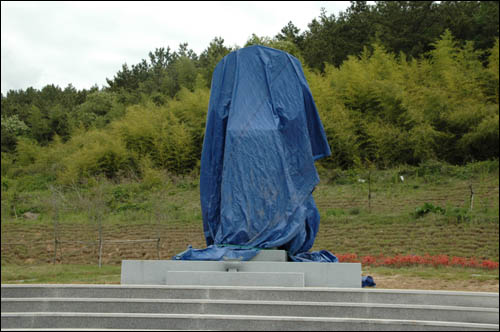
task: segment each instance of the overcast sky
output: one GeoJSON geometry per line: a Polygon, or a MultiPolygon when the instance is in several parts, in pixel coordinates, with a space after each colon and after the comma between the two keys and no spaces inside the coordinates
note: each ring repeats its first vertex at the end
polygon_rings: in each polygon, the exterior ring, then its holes
{"type": "Polygon", "coordinates": [[[64,88],[70,83],[78,89],[89,88],[96,83],[100,87],[106,85],[106,78],[112,78],[125,62],[130,66],[148,58],[148,53],[156,48],[169,46],[176,51],[179,44],[185,41],[199,55],[216,35],[224,38],[226,45],[232,46],[236,45],[243,46],[252,33],[262,36],[274,37],[290,20],[303,31],[307,29],[307,24],[320,15],[320,10],[323,6],[329,14],[347,10],[349,1],[263,2],[65,2],[16,2],[1,1],[1,90],[4,95],[9,89],[25,89],[31,86],[38,89],[48,84],[54,84],[64,88]]]}

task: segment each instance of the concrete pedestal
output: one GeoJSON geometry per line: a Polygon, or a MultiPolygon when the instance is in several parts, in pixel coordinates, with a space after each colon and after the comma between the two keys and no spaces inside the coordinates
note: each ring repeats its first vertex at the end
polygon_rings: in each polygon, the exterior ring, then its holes
{"type": "Polygon", "coordinates": [[[266,250],[259,253],[258,259],[243,262],[225,261],[138,260],[122,260],[121,284],[166,285],[172,285],[225,286],[257,286],[292,287],[330,287],[361,288],[361,263],[327,263],[305,262],[286,262],[286,252],[278,250],[266,250]]]}

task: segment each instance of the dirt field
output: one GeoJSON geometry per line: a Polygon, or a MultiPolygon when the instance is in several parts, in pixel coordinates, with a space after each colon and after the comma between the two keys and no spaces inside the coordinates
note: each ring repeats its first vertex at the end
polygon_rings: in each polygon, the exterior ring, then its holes
{"type": "Polygon", "coordinates": [[[394,275],[388,276],[375,273],[369,274],[373,277],[376,283],[376,288],[381,289],[417,289],[438,290],[461,291],[488,292],[499,292],[499,284],[498,280],[481,281],[475,280],[446,280],[434,278],[432,279],[427,279],[403,275],[394,275]]]}

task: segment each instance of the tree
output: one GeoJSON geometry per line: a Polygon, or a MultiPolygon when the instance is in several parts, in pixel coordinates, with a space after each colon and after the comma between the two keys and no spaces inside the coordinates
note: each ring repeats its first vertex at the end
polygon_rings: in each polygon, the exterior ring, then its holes
{"type": "Polygon", "coordinates": [[[279,41],[289,41],[295,44],[299,49],[302,47],[302,43],[304,39],[304,35],[300,34],[300,29],[293,24],[290,20],[287,25],[281,29],[281,32],[276,35],[275,39],[279,41]]]}
{"type": "Polygon", "coordinates": [[[30,114],[28,118],[28,122],[30,127],[33,138],[37,140],[41,144],[47,144],[52,137],[53,133],[50,122],[49,118],[35,105],[31,105],[31,109],[30,114]]]}
{"type": "Polygon", "coordinates": [[[318,20],[314,19],[308,26],[309,30],[304,33],[304,39],[301,45],[301,51],[307,64],[311,67],[324,71],[324,63],[328,63],[338,66],[350,55],[357,55],[362,51],[364,46],[369,45],[373,40],[375,34],[373,14],[371,10],[372,6],[368,5],[366,1],[351,1],[351,6],[344,12],[340,12],[338,18],[333,14],[328,16],[323,8],[318,20]]]}
{"type": "Polygon", "coordinates": [[[2,116],[1,123],[1,152],[11,152],[15,151],[17,141],[17,137],[26,133],[30,130],[23,121],[19,120],[18,116],[15,113],[13,116],[7,117],[2,116]]]}
{"type": "Polygon", "coordinates": [[[110,91],[98,91],[91,93],[87,96],[86,101],[77,107],[73,115],[72,122],[72,126],[75,128],[83,124],[87,129],[93,126],[102,127],[110,122],[111,118],[108,116],[112,110],[116,102],[116,94],[110,91]]]}
{"type": "Polygon", "coordinates": [[[439,15],[438,6],[434,1],[378,1],[374,9],[375,11],[375,21],[377,37],[384,46],[390,51],[395,53],[404,52],[405,54],[416,58],[429,51],[431,42],[438,38],[443,29],[439,15]]]}
{"type": "Polygon", "coordinates": [[[221,37],[215,37],[210,43],[208,47],[200,54],[199,61],[199,65],[202,76],[206,83],[207,87],[210,87],[211,83],[212,75],[216,65],[221,59],[232,51],[232,48],[228,47],[224,45],[224,39],[221,37]]]}
{"type": "MultiPolygon", "coordinates": [[[[456,39],[461,43],[467,40],[474,42],[476,49],[487,50],[494,46],[495,40],[499,35],[499,1],[442,1],[439,6],[439,16],[441,20],[443,28],[448,28],[456,39]]],[[[485,61],[486,57],[483,55],[481,60],[485,61]]]]}

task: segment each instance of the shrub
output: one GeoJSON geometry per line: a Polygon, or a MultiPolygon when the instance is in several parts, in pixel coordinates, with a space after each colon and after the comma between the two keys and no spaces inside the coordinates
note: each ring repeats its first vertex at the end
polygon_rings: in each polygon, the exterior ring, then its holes
{"type": "Polygon", "coordinates": [[[114,178],[121,174],[131,172],[138,173],[139,158],[135,154],[128,151],[122,141],[105,131],[91,130],[92,131],[73,137],[70,143],[74,148],[73,152],[64,158],[63,162],[65,166],[64,170],[59,175],[59,180],[63,183],[71,183],[75,181],[80,181],[84,178],[94,176],[103,175],[109,178],[114,178]]]}
{"type": "Polygon", "coordinates": [[[194,145],[193,138],[190,134],[188,129],[173,113],[170,108],[163,106],[159,107],[150,103],[146,105],[137,105],[129,108],[125,117],[121,120],[113,124],[113,132],[122,139],[127,149],[136,153],[141,157],[146,157],[150,158],[156,168],[163,168],[177,174],[181,174],[188,173],[196,164],[197,157],[194,153],[194,145]]]}
{"type": "Polygon", "coordinates": [[[443,214],[443,216],[446,212],[446,210],[438,206],[434,206],[434,205],[430,203],[426,203],[421,207],[417,207],[414,212],[413,214],[415,218],[423,217],[425,215],[432,212],[432,213],[443,214]]]}

